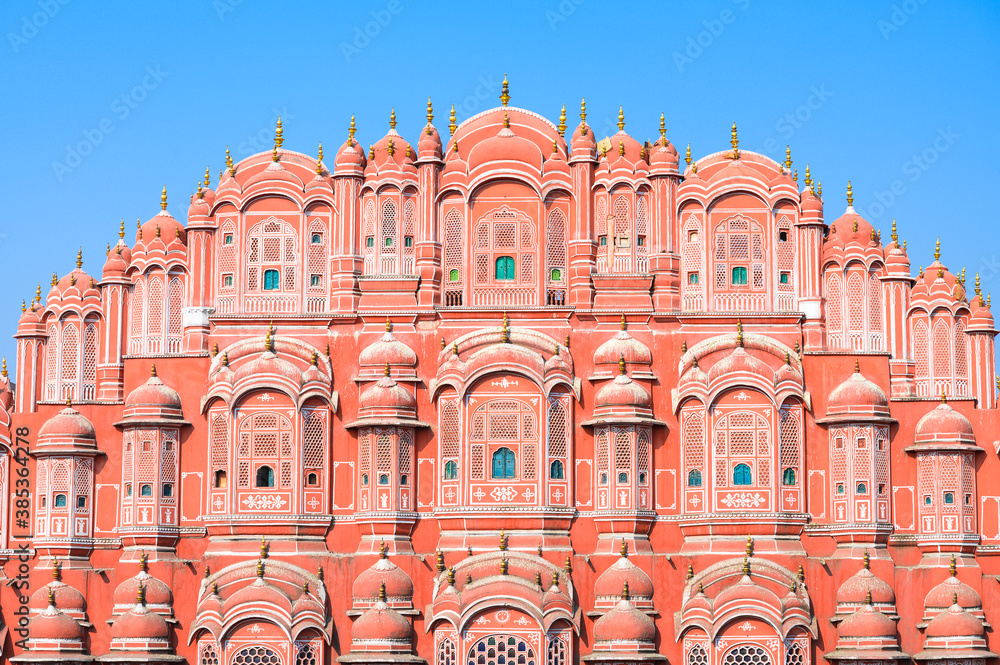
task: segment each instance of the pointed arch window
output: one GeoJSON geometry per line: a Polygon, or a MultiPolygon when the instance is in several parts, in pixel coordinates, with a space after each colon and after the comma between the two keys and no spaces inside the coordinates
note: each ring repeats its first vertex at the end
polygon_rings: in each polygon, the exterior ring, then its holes
{"type": "Polygon", "coordinates": [[[266,488],[274,487],[274,472],[273,468],[267,465],[263,465],[257,469],[255,487],[266,488]]]}
{"type": "Polygon", "coordinates": [[[492,458],[492,479],[516,479],[516,459],[515,454],[511,449],[504,447],[500,447],[494,452],[492,458]]]}

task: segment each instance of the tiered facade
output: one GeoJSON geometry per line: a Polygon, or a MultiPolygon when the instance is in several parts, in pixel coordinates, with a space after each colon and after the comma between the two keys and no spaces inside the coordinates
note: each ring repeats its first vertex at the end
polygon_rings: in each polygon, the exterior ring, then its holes
{"type": "Polygon", "coordinates": [[[734,125],[729,150],[682,163],[661,122],[659,140],[641,143],[623,130],[600,141],[582,115],[574,129],[510,105],[505,81],[502,104],[438,135],[431,110],[415,144],[391,130],[367,149],[351,133],[329,161],[287,150],[279,123],[273,150],[235,163],[230,158],[215,189],[206,171],[182,223],[169,212],[164,189],[160,212],[111,247],[99,277],[77,267],[27,304],[17,327],[16,375],[0,382],[2,533],[8,583],[0,591],[11,662],[185,662],[203,665],[314,665],[337,662],[466,665],[670,662],[679,665],[805,665],[809,663],[931,661],[977,665],[997,658],[991,624],[1000,620],[1000,475],[993,322],[988,297],[935,259],[914,278],[904,242],[884,240],[853,208],[826,222],[821,188],[807,170],[803,189],[791,164],[740,150],[734,125]]]}

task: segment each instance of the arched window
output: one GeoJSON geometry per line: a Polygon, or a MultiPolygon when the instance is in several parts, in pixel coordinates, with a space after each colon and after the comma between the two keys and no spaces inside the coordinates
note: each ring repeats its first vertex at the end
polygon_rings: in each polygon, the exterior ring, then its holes
{"type": "Polygon", "coordinates": [[[551,463],[550,468],[550,479],[564,479],[564,467],[561,461],[556,460],[551,463]]]}
{"type": "Polygon", "coordinates": [[[387,474],[380,474],[378,480],[378,484],[381,485],[388,485],[389,483],[389,475],[387,474]]]}
{"type": "Polygon", "coordinates": [[[505,447],[501,447],[494,452],[492,458],[492,478],[497,479],[512,479],[516,478],[516,461],[514,452],[510,449],[505,447]]]}
{"type": "Polygon", "coordinates": [[[752,484],[751,468],[746,464],[739,464],[734,467],[733,476],[733,486],[747,486],[752,484]]]}
{"type": "Polygon", "coordinates": [[[495,280],[516,280],[516,275],[515,262],[512,256],[500,256],[496,258],[495,267],[495,280]]]}
{"type": "Polygon", "coordinates": [[[618,473],[618,483],[622,484],[627,483],[628,483],[628,473],[623,471],[618,473]]]}
{"type": "Polygon", "coordinates": [[[868,493],[867,486],[865,483],[857,483],[856,490],[856,494],[863,495],[868,493]]]}
{"type": "Polygon", "coordinates": [[[257,469],[255,486],[266,488],[274,487],[274,472],[273,468],[267,465],[263,465],[257,469]]]}
{"type": "Polygon", "coordinates": [[[66,494],[60,493],[55,495],[54,500],[54,507],[59,508],[63,508],[67,506],[67,498],[66,494]]]}
{"type": "Polygon", "coordinates": [[[743,286],[747,285],[748,278],[747,269],[746,267],[738,266],[732,268],[731,284],[735,286],[743,286]]]}
{"type": "Polygon", "coordinates": [[[309,473],[307,476],[307,485],[314,486],[318,485],[318,475],[315,473],[309,473]]]}
{"type": "Polygon", "coordinates": [[[702,472],[698,469],[691,469],[688,474],[688,487],[702,487],[702,472]]]}
{"type": "Polygon", "coordinates": [[[152,497],[152,484],[142,484],[140,487],[140,497],[152,497]]]}
{"type": "Polygon", "coordinates": [[[270,269],[264,271],[264,290],[280,290],[280,273],[276,270],[270,269]]]}
{"type": "Polygon", "coordinates": [[[457,479],[457,474],[458,470],[457,463],[451,460],[446,462],[444,470],[444,479],[448,480],[452,480],[457,479]]]}
{"type": "Polygon", "coordinates": [[[227,488],[227,475],[226,471],[222,470],[216,470],[214,477],[214,486],[217,488],[227,488]]]}
{"type": "Polygon", "coordinates": [[[954,493],[952,492],[945,492],[944,495],[944,503],[947,504],[954,504],[954,493]]]}
{"type": "Polygon", "coordinates": [[[232,665],[281,665],[281,659],[277,653],[265,647],[259,646],[254,646],[250,647],[246,647],[236,653],[232,660],[232,665]]]}
{"type": "Polygon", "coordinates": [[[361,485],[364,486],[368,486],[369,482],[369,479],[368,474],[362,474],[361,479],[361,485]]]}
{"type": "Polygon", "coordinates": [[[789,467],[789,468],[784,469],[782,479],[783,485],[788,486],[793,486],[797,484],[796,473],[794,468],[789,467]]]}

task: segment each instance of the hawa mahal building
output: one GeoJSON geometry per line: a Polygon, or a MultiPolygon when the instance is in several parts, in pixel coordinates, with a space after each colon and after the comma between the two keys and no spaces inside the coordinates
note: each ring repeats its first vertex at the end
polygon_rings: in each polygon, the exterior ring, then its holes
{"type": "Polygon", "coordinates": [[[827,209],[807,166],[803,188],[791,163],[740,150],[735,127],[727,150],[682,162],[662,123],[656,142],[640,142],[624,130],[599,141],[582,113],[574,128],[510,105],[506,80],[501,104],[439,134],[428,101],[426,125],[411,144],[393,129],[366,149],[351,132],[329,159],[287,150],[279,123],[273,150],[227,165],[214,189],[206,172],[182,222],[166,203],[125,242],[124,228],[100,270],[73,269],[37,294],[18,321],[16,370],[0,384],[2,523],[4,658],[13,663],[188,663],[200,665],[319,665],[323,664],[532,665],[667,663],[679,665],[995,664],[1000,646],[991,626],[1000,621],[1000,474],[993,318],[987,296],[939,259],[916,271],[895,231],[886,240],[848,204],[827,209]]]}

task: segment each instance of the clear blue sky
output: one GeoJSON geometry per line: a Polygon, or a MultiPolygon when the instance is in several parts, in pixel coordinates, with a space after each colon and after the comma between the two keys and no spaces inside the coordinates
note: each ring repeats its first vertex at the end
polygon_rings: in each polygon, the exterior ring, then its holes
{"type": "Polygon", "coordinates": [[[0,175],[0,258],[6,287],[0,291],[0,353],[12,357],[14,332],[22,298],[29,298],[40,281],[46,294],[52,272],[68,273],[81,244],[87,271],[99,278],[106,243],[116,241],[119,219],[124,217],[130,243],[137,215],[145,221],[158,211],[160,186],[167,184],[173,214],[184,221],[190,193],[209,164],[214,184],[228,143],[237,159],[269,147],[275,115],[283,113],[286,147],[314,154],[320,140],[331,150],[345,139],[350,115],[357,115],[358,138],[366,145],[385,135],[390,108],[396,106],[400,132],[414,141],[431,95],[440,129],[447,125],[447,108],[454,102],[462,118],[495,104],[504,72],[510,77],[512,104],[555,118],[564,102],[574,125],[581,95],[587,97],[590,124],[605,136],[623,104],[629,131],[638,138],[655,138],[660,113],[665,112],[669,138],[682,150],[689,141],[696,156],[728,148],[730,124],[738,122],[742,147],[781,157],[788,142],[801,179],[807,161],[823,184],[828,222],[843,213],[845,181],[852,179],[857,207],[887,236],[893,216],[908,244],[913,265],[930,263],[935,237],[942,235],[943,261],[951,268],[983,272],[984,289],[1000,295],[1000,260],[994,190],[1000,177],[1000,4],[985,1],[895,0],[825,3],[767,3],[760,0],[711,0],[693,3],[563,0],[432,3],[413,0],[279,3],[260,0],[187,0],[163,3],[71,0],[4,0],[0,9],[0,116],[4,133],[0,175]]]}

